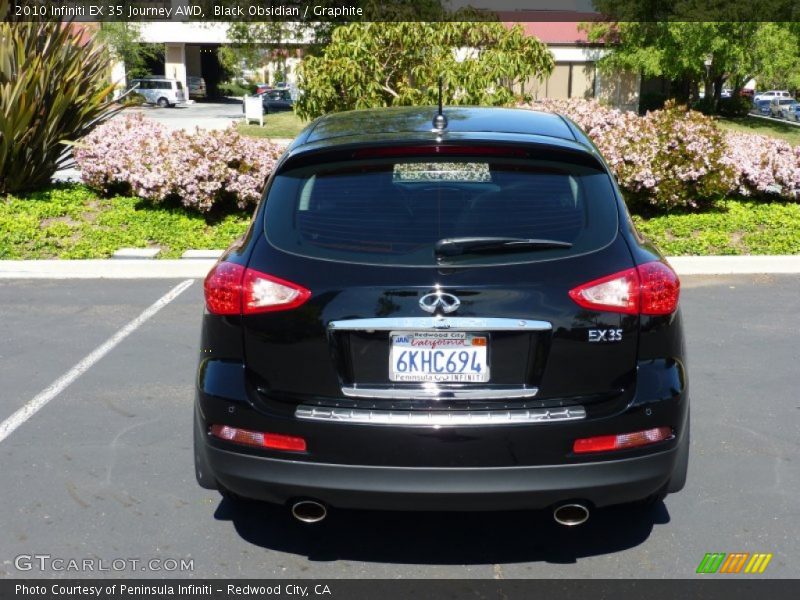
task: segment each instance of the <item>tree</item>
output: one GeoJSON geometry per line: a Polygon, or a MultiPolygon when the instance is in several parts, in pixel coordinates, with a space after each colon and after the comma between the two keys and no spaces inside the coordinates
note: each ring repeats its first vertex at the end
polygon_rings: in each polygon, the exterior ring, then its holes
{"type": "Polygon", "coordinates": [[[513,86],[532,77],[543,77],[551,74],[554,64],[552,54],[538,39],[526,36],[519,25],[509,29],[498,22],[372,22],[351,24],[334,29],[330,43],[320,55],[306,58],[300,66],[299,86],[303,93],[294,105],[298,115],[304,118],[312,118],[331,111],[398,105],[435,104],[437,100],[437,83],[440,76],[444,82],[444,102],[448,104],[506,105],[514,99],[513,86]]]}
{"type": "MultiPolygon", "coordinates": [[[[48,185],[54,172],[70,163],[65,144],[77,141],[99,124],[121,109],[112,104],[113,84],[109,84],[110,58],[106,49],[92,40],[83,39],[82,32],[73,26],[54,21],[28,22],[0,22],[0,195],[33,189],[48,185]]],[[[0,0],[0,16],[7,16],[8,0],[0,0]]]]}
{"type": "Polygon", "coordinates": [[[156,60],[164,54],[162,46],[154,44],[142,43],[140,33],[140,24],[133,22],[101,22],[96,36],[107,45],[116,58],[124,63],[128,79],[138,78],[148,74],[147,64],[149,60],[156,60]]]}
{"type": "MultiPolygon", "coordinates": [[[[323,20],[289,21],[278,19],[271,21],[245,21],[231,22],[228,27],[228,38],[235,47],[239,58],[252,67],[261,66],[256,63],[263,57],[260,49],[280,47],[288,42],[302,41],[308,54],[317,55],[331,40],[333,30],[338,26],[347,24],[349,18],[326,16],[323,20]]],[[[440,0],[394,0],[390,3],[379,0],[355,0],[347,5],[361,8],[362,16],[357,20],[365,22],[372,21],[379,22],[420,20],[433,21],[445,20],[449,17],[467,21],[474,11],[463,8],[451,13],[445,10],[440,0]]],[[[341,7],[341,0],[317,0],[314,4],[315,9],[341,7]]],[[[287,0],[281,4],[285,7],[297,6],[304,11],[306,3],[300,0],[287,0]]],[[[226,1],[217,0],[216,5],[226,1]]],[[[235,0],[227,0],[235,4],[235,0]]]]}
{"type": "Polygon", "coordinates": [[[796,90],[800,89],[800,54],[797,50],[800,39],[797,23],[788,24],[780,23],[765,23],[759,28],[752,58],[753,70],[761,88],[786,88],[796,90]]]}
{"type": "Polygon", "coordinates": [[[788,85],[790,76],[797,72],[800,65],[797,34],[790,25],[778,23],[748,22],[682,22],[662,20],[656,21],[595,23],[588,26],[590,41],[609,41],[610,51],[600,62],[600,67],[605,70],[622,68],[640,72],[646,76],[662,76],[673,81],[684,81],[687,85],[691,96],[696,97],[700,83],[704,85],[707,111],[714,112],[718,109],[723,87],[731,87],[735,95],[753,77],[774,82],[783,78],[783,85],[788,85]]]}

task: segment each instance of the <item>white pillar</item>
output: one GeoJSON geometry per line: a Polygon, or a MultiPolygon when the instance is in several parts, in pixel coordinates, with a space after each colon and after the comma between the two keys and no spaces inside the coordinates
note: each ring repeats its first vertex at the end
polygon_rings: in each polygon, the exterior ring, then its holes
{"type": "Polygon", "coordinates": [[[165,43],[165,77],[177,80],[181,82],[188,96],[186,65],[185,43],[165,43]]]}

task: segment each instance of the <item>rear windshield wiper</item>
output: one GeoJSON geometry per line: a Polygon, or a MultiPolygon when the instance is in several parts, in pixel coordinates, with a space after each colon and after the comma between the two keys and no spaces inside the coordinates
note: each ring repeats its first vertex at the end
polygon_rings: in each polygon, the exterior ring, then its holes
{"type": "Polygon", "coordinates": [[[557,240],[508,237],[458,237],[454,238],[445,238],[437,241],[434,247],[435,255],[439,257],[450,257],[473,253],[500,253],[544,249],[572,248],[572,243],[557,240]]]}

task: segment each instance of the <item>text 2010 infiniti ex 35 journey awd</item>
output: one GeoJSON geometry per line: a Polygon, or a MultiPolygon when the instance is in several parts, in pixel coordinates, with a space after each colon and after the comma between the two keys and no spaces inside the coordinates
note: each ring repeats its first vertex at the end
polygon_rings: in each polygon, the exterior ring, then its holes
{"type": "Polygon", "coordinates": [[[637,235],[610,170],[586,135],[571,121],[559,115],[526,110],[475,108],[398,108],[339,113],[313,121],[292,143],[275,168],[248,233],[225,253],[205,279],[205,301],[195,414],[195,460],[198,483],[227,495],[289,505],[296,517],[309,523],[324,518],[329,507],[401,510],[491,510],[551,508],[558,522],[573,526],[587,520],[591,508],[660,498],[685,486],[689,450],[689,403],[677,277],[658,250],[637,235]]]}

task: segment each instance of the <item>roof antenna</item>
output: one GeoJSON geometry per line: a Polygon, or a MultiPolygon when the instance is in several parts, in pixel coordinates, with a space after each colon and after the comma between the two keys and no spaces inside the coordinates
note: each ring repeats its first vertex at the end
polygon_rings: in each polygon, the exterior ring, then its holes
{"type": "Polygon", "coordinates": [[[440,74],[438,82],[438,111],[433,120],[433,127],[438,130],[444,130],[447,126],[448,122],[447,119],[443,113],[442,95],[443,85],[443,78],[440,74]]]}

